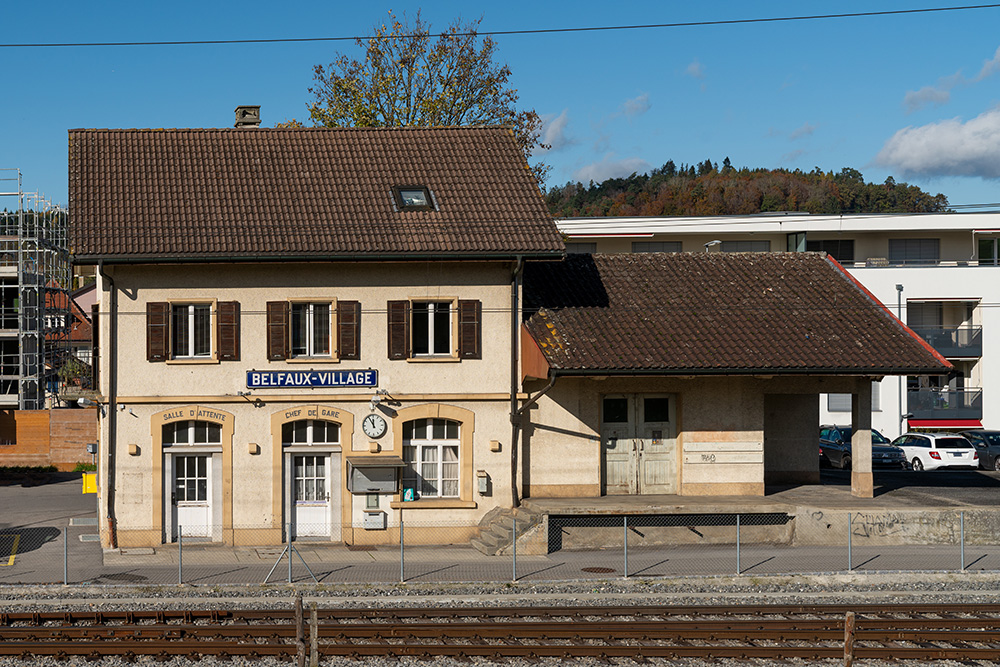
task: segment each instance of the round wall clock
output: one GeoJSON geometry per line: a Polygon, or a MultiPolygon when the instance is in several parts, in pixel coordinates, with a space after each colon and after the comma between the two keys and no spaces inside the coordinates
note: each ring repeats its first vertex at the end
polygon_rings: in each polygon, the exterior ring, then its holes
{"type": "Polygon", "coordinates": [[[377,414],[370,414],[363,419],[362,426],[363,431],[368,437],[375,438],[379,438],[385,434],[387,427],[385,419],[381,416],[377,414]]]}

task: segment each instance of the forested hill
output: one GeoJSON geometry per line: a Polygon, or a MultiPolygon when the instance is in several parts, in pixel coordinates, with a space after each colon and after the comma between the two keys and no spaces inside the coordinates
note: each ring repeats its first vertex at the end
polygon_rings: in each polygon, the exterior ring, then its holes
{"type": "Polygon", "coordinates": [[[553,217],[630,216],[684,216],[743,215],[775,211],[797,211],[820,214],[915,212],[942,212],[948,210],[948,200],[944,194],[931,195],[914,186],[896,182],[890,177],[883,184],[866,183],[861,172],[847,167],[838,173],[824,172],[817,168],[811,172],[759,169],[733,168],[727,157],[721,168],[707,160],[696,166],[676,165],[671,161],[647,174],[610,179],[598,184],[571,183],[550,189],[545,197],[553,217]]]}

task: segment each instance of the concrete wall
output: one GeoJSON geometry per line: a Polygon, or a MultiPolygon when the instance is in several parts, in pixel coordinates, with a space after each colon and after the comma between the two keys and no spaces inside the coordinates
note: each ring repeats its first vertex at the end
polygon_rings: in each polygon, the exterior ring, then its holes
{"type": "MultiPolygon", "coordinates": [[[[85,451],[87,443],[97,442],[97,410],[93,409],[65,409],[32,411],[10,410],[0,412],[0,428],[4,434],[13,433],[13,443],[0,445],[0,466],[54,466],[61,471],[72,471],[77,463],[91,463],[93,457],[85,451]]],[[[5,434],[4,442],[9,442],[5,434]]]]}
{"type": "Polygon", "coordinates": [[[764,466],[765,484],[819,484],[817,429],[814,425],[818,422],[819,408],[814,396],[809,394],[767,394],[764,398],[764,466]]]}

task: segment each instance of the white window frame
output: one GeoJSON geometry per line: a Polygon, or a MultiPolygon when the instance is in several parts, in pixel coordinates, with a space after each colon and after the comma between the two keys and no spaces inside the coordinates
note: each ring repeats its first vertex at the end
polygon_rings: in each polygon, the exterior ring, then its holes
{"type": "Polygon", "coordinates": [[[187,421],[170,422],[162,426],[172,428],[174,432],[173,438],[168,442],[167,438],[163,436],[162,445],[165,447],[178,446],[188,446],[193,445],[197,446],[216,445],[222,445],[222,425],[216,422],[205,420],[185,420],[187,421]],[[197,441],[197,430],[200,425],[205,425],[206,433],[206,439],[203,441],[197,441]],[[218,440],[211,439],[212,432],[207,428],[210,426],[218,430],[218,440]],[[182,441],[177,438],[180,433],[183,429],[185,439],[182,441]]]}
{"type": "Polygon", "coordinates": [[[416,498],[460,498],[462,489],[461,448],[462,424],[454,420],[438,418],[424,418],[408,422],[415,430],[417,422],[424,422],[426,438],[403,438],[403,458],[406,465],[403,470],[403,487],[414,488],[416,498]],[[445,422],[446,438],[433,438],[433,426],[435,421],[445,422]],[[455,425],[456,430],[454,439],[447,437],[448,423],[455,425]],[[445,451],[454,449],[454,460],[445,461],[445,451]],[[454,468],[454,475],[445,475],[446,464],[454,468]],[[445,484],[453,484],[454,493],[445,493],[445,484]],[[425,461],[425,453],[435,452],[434,460],[425,461]],[[428,476],[428,472],[434,473],[428,476]]]}
{"type": "Polygon", "coordinates": [[[341,442],[341,426],[338,422],[327,420],[305,419],[289,421],[282,424],[282,430],[287,426],[291,431],[293,437],[290,439],[285,439],[284,429],[282,433],[282,447],[288,447],[311,446],[315,445],[324,446],[339,446],[341,442]],[[336,440],[316,440],[315,422],[323,422],[327,424],[326,431],[329,435],[331,425],[336,427],[336,440]],[[298,441],[294,440],[295,430],[294,424],[306,422],[305,441],[298,441]]]}
{"type": "Polygon", "coordinates": [[[180,360],[210,360],[216,358],[216,339],[215,324],[217,315],[215,301],[193,301],[185,302],[169,302],[169,342],[170,358],[180,360]],[[207,310],[208,316],[208,349],[201,353],[196,350],[197,332],[197,322],[196,313],[200,310],[207,310]],[[183,354],[178,353],[177,344],[177,323],[179,318],[183,318],[187,327],[186,338],[187,353],[183,354]],[[182,309],[188,309],[184,315],[178,316],[182,309]]]}
{"type": "Polygon", "coordinates": [[[294,300],[289,302],[288,321],[288,340],[289,359],[306,359],[329,359],[336,358],[335,332],[336,322],[336,301],[325,299],[311,299],[309,300],[294,300]],[[315,306],[323,306],[327,308],[327,352],[317,352],[315,348],[315,329],[317,322],[315,306]],[[295,316],[294,312],[296,308],[305,308],[304,318],[305,322],[305,353],[297,353],[294,343],[295,337],[295,316]]]}
{"type": "Polygon", "coordinates": [[[458,334],[457,330],[458,320],[458,306],[457,299],[410,299],[410,358],[458,358],[458,334]],[[427,344],[425,351],[417,351],[417,306],[427,305],[427,319],[425,332],[427,344]],[[446,306],[448,310],[447,317],[447,339],[444,345],[438,345],[439,341],[438,331],[435,325],[435,317],[442,306],[446,306]],[[443,347],[445,351],[437,351],[443,347]]]}

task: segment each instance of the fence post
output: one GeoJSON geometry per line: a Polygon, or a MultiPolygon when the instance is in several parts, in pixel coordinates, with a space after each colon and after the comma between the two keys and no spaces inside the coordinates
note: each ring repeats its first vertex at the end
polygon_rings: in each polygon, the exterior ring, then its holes
{"type": "Polygon", "coordinates": [[[288,573],[288,584],[291,585],[292,581],[292,523],[287,523],[287,543],[288,573]]]}
{"type": "Polygon", "coordinates": [[[512,514],[513,523],[512,534],[513,564],[512,562],[512,581],[517,582],[517,525],[516,514],[512,514]]]}
{"type": "Polygon", "coordinates": [[[624,578],[627,579],[629,570],[628,567],[628,534],[627,515],[623,515],[623,540],[624,562],[624,578]]]}
{"type": "Polygon", "coordinates": [[[847,512],[848,538],[848,572],[851,572],[853,568],[852,551],[852,516],[851,512],[847,512]]]}
{"type": "Polygon", "coordinates": [[[741,574],[740,550],[740,515],[738,512],[736,515],[736,574],[739,575],[741,574]]]}
{"type": "Polygon", "coordinates": [[[844,661],[844,667],[852,667],[854,656],[854,648],[856,625],[856,616],[854,611],[847,611],[845,619],[844,661]]]}
{"type": "Polygon", "coordinates": [[[318,648],[318,618],[317,603],[313,601],[310,608],[310,667],[319,667],[318,648]]]}
{"type": "Polygon", "coordinates": [[[64,553],[64,557],[63,561],[64,567],[64,585],[68,585],[68,527],[64,527],[63,531],[64,553]]]}
{"type": "Polygon", "coordinates": [[[297,594],[295,599],[294,608],[295,621],[296,645],[296,663],[297,667],[305,667],[306,657],[306,649],[304,635],[304,626],[303,603],[301,594],[297,594]]]}
{"type": "Polygon", "coordinates": [[[960,556],[961,560],[960,567],[960,572],[965,572],[965,548],[964,525],[964,510],[960,512],[960,556]]]}
{"type": "Polygon", "coordinates": [[[405,583],[404,568],[404,525],[403,510],[400,506],[399,527],[400,553],[400,583],[405,583]]]}
{"type": "Polygon", "coordinates": [[[183,539],[182,527],[178,524],[178,585],[182,585],[183,583],[182,549],[183,539]]]}

